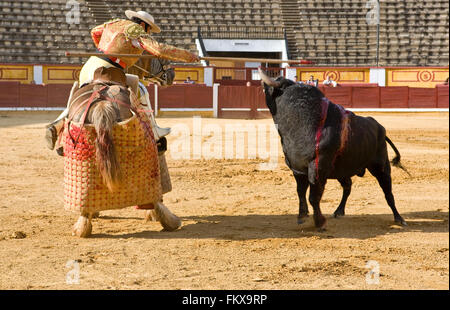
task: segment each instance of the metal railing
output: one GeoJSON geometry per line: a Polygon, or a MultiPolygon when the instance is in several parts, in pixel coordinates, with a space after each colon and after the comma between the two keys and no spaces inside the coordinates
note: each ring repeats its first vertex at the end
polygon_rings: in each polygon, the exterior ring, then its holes
{"type": "Polygon", "coordinates": [[[284,28],[253,26],[233,26],[225,25],[223,26],[203,26],[199,27],[199,31],[203,39],[280,39],[280,40],[284,39],[284,28]]]}

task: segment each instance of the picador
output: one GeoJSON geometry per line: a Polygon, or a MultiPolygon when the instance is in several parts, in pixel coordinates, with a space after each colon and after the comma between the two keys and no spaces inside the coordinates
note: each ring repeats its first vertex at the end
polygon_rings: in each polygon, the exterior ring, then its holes
{"type": "Polygon", "coordinates": [[[63,155],[65,160],[64,183],[64,204],[66,209],[82,213],[74,228],[74,234],[80,236],[89,236],[91,228],[90,219],[100,211],[134,206],[138,209],[151,209],[155,213],[147,213],[147,217],[158,219],[167,230],[176,229],[182,223],[162,203],[162,194],[172,190],[164,154],[167,144],[165,136],[170,133],[170,128],[159,128],[155,121],[146,87],[139,80],[138,75],[126,74],[126,70],[139,61],[140,57],[129,57],[117,58],[110,55],[141,55],[145,52],[153,56],[157,63],[146,71],[158,84],[171,85],[174,76],[173,69],[167,65],[168,61],[187,62],[199,62],[198,56],[186,50],[157,42],[151,37],[151,33],[159,33],[160,29],[151,15],[143,11],[136,12],[128,10],[124,13],[128,19],[115,19],[95,27],[91,32],[92,39],[99,52],[106,56],[92,56],[82,67],[79,78],[73,85],[66,108],[56,120],[47,126],[45,137],[49,148],[53,150],[57,144],[58,154],[63,155]]]}

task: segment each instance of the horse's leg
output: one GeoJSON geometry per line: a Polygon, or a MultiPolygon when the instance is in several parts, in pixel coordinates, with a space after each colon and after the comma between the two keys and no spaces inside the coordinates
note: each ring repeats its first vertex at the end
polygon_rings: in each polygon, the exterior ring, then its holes
{"type": "Polygon", "coordinates": [[[343,189],[343,193],[341,201],[338,207],[335,211],[334,213],[334,217],[336,218],[340,216],[344,216],[345,214],[345,207],[348,197],[350,194],[351,190],[352,182],[351,178],[341,178],[343,179],[338,179],[343,189]]]}
{"type": "Polygon", "coordinates": [[[78,219],[76,223],[74,224],[72,234],[73,236],[77,236],[83,238],[90,236],[92,232],[92,225],[91,221],[92,217],[92,213],[88,214],[87,213],[83,213],[78,219]]]}
{"type": "Polygon", "coordinates": [[[145,214],[145,222],[147,222],[151,221],[156,222],[160,220],[155,210],[147,210],[145,214]]]}
{"type": "Polygon", "coordinates": [[[150,204],[139,205],[135,207],[135,209],[140,210],[145,210],[145,219],[144,217],[145,222],[154,221],[159,221],[159,219],[154,209],[155,208],[153,203],[148,203],[150,204]]]}

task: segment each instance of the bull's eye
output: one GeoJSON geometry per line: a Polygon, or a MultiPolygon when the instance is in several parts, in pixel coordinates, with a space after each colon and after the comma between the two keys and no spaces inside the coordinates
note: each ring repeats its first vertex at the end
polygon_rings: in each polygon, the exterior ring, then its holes
{"type": "Polygon", "coordinates": [[[166,79],[167,77],[166,73],[163,73],[162,75],[162,79],[166,79]]]}

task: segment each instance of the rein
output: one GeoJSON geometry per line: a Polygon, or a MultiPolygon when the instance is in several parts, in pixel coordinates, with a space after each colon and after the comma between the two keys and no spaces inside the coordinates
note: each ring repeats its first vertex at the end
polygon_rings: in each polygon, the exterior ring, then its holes
{"type": "MultiPolygon", "coordinates": [[[[155,79],[159,81],[161,83],[163,82],[163,78],[160,77],[163,76],[169,68],[171,66],[167,65],[164,65],[161,60],[160,58],[153,58],[159,62],[160,70],[155,74],[148,72],[150,74],[145,78],[151,79],[155,79]]],[[[152,60],[153,62],[153,59],[152,60]]]]}

